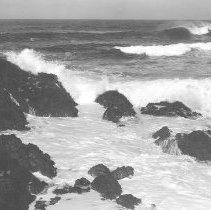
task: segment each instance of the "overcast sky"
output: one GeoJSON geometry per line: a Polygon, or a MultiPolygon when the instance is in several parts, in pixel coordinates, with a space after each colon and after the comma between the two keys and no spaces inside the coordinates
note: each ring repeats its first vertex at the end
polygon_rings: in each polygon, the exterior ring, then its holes
{"type": "Polygon", "coordinates": [[[56,18],[69,19],[85,19],[89,18],[100,19],[211,19],[211,0],[0,0],[0,18],[38,18],[36,19],[45,18],[51,18],[58,19],[56,18]]]}

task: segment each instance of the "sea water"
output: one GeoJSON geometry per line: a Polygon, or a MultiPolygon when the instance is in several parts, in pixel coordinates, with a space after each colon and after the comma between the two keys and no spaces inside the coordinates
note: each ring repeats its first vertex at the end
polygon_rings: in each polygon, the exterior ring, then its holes
{"type": "MultiPolygon", "coordinates": [[[[73,97],[78,104],[79,118],[60,118],[27,116],[31,130],[26,132],[12,131],[26,143],[35,143],[55,161],[58,169],[58,176],[51,180],[47,180],[52,187],[39,196],[48,199],[52,197],[53,185],[60,186],[67,184],[73,185],[75,180],[83,176],[92,180],[87,171],[96,164],[103,163],[111,169],[125,165],[130,165],[135,169],[135,175],[131,178],[126,178],[120,181],[124,193],[130,193],[142,199],[142,204],[135,209],[150,209],[152,204],[156,204],[158,210],[209,210],[211,205],[211,168],[210,163],[199,163],[189,156],[164,154],[161,149],[153,143],[152,134],[163,126],[168,126],[175,132],[189,132],[199,129],[205,130],[210,129],[211,118],[211,58],[211,38],[209,34],[211,23],[195,21],[188,22],[162,21],[142,21],[54,20],[29,20],[5,21],[1,20],[0,25],[0,46],[1,56],[25,70],[35,74],[43,72],[56,74],[65,88],[73,97]],[[125,95],[134,106],[139,118],[126,120],[126,127],[119,127],[113,123],[102,120],[104,108],[94,102],[96,97],[107,90],[117,90],[125,95]],[[164,100],[172,102],[178,100],[182,102],[194,110],[203,114],[202,118],[195,120],[181,118],[157,117],[141,115],[139,108],[151,102],[159,102],[164,100]],[[177,28],[173,35],[167,31],[177,28]],[[186,33],[181,37],[181,32],[186,33]]],[[[68,194],[64,196],[56,205],[47,207],[48,210],[85,209],[92,210],[109,209],[113,210],[121,208],[111,201],[103,201],[97,192],[92,192],[81,195],[68,194]]],[[[38,177],[43,178],[40,174],[35,173],[38,177]]],[[[29,209],[34,209],[33,203],[29,209]]]]}

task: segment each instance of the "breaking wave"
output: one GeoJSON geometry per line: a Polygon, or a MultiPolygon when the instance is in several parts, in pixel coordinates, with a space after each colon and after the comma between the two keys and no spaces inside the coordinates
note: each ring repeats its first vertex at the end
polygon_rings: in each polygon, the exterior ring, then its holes
{"type": "Polygon", "coordinates": [[[136,54],[140,55],[144,54],[148,56],[180,56],[195,49],[196,50],[206,51],[210,51],[211,49],[211,42],[203,43],[199,42],[201,43],[194,43],[190,44],[182,43],[167,45],[162,45],[142,46],[137,46],[123,47],[119,47],[117,46],[113,48],[118,49],[121,51],[121,52],[129,54],[136,54]]]}
{"type": "Polygon", "coordinates": [[[211,79],[161,79],[146,81],[136,79],[132,80],[118,81],[111,81],[111,79],[105,76],[98,78],[89,77],[84,73],[75,71],[68,69],[63,65],[58,62],[46,61],[43,55],[31,49],[26,49],[20,52],[7,52],[5,53],[7,60],[17,65],[22,69],[36,74],[40,72],[51,73],[57,75],[59,80],[60,80],[65,88],[75,99],[80,104],[88,104],[93,103],[98,94],[100,94],[108,90],[117,90],[125,95],[133,104],[136,107],[146,106],[150,102],[159,102],[164,100],[171,101],[175,101],[177,100],[182,102],[194,110],[211,115],[211,79]]]}
{"type": "Polygon", "coordinates": [[[190,35],[199,35],[197,36],[205,35],[211,33],[211,23],[207,22],[194,22],[184,21],[180,21],[179,22],[169,23],[174,25],[173,26],[169,26],[164,28],[162,31],[167,33],[168,34],[173,36],[173,35],[177,36],[176,35],[184,36],[189,34],[190,35]]]}

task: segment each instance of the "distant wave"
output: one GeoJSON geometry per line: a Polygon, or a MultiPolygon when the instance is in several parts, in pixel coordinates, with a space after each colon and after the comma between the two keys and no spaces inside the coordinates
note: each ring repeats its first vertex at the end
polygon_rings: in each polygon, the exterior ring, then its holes
{"type": "Polygon", "coordinates": [[[75,71],[68,69],[63,65],[57,61],[46,61],[43,55],[31,49],[26,49],[20,52],[11,51],[5,53],[7,60],[17,65],[25,71],[29,71],[35,74],[42,72],[55,74],[62,83],[65,88],[75,99],[80,104],[88,104],[93,103],[98,94],[100,94],[108,90],[117,90],[122,93],[137,107],[145,106],[150,102],[159,102],[164,100],[171,101],[181,101],[191,108],[210,115],[211,117],[211,79],[159,79],[151,81],[143,81],[135,79],[132,81],[110,81],[107,77],[99,78],[88,77],[83,74],[79,74],[75,71]]]}
{"type": "Polygon", "coordinates": [[[159,33],[163,36],[166,36],[173,39],[179,39],[177,40],[183,39],[187,39],[191,38],[192,34],[190,30],[184,27],[175,27],[173,28],[165,29],[159,33]]]}
{"type": "Polygon", "coordinates": [[[162,32],[164,32],[168,35],[177,37],[176,36],[178,35],[179,36],[185,36],[183,37],[190,35],[200,35],[198,36],[205,35],[211,33],[211,23],[207,22],[198,22],[184,21],[182,22],[177,22],[173,23],[173,26],[167,26],[162,29],[162,32]]]}
{"type": "Polygon", "coordinates": [[[211,42],[207,42],[209,43],[195,43],[189,44],[181,43],[169,45],[161,45],[143,46],[137,46],[123,47],[119,47],[117,46],[113,48],[118,49],[122,52],[129,54],[135,54],[142,55],[144,54],[148,56],[180,56],[194,49],[197,50],[206,51],[210,51],[211,49],[211,42]]]}

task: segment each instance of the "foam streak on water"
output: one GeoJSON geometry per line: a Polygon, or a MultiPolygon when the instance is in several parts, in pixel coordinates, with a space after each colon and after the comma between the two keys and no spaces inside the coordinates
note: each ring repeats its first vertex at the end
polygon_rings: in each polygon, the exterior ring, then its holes
{"type": "Polygon", "coordinates": [[[123,53],[132,54],[136,54],[140,55],[145,54],[149,56],[180,56],[195,49],[197,50],[206,51],[210,51],[211,49],[211,42],[207,42],[209,43],[198,43],[186,44],[182,43],[167,45],[162,45],[144,46],[139,46],[121,47],[115,47],[115,49],[117,49],[123,52],[123,53]]]}
{"type": "Polygon", "coordinates": [[[68,69],[60,63],[55,61],[46,61],[43,56],[43,55],[33,50],[27,49],[20,52],[9,52],[5,53],[8,60],[17,65],[22,69],[36,74],[42,72],[56,74],[65,88],[74,98],[79,104],[92,104],[98,95],[108,90],[117,90],[125,95],[132,102],[135,107],[141,107],[146,105],[151,102],[158,102],[166,100],[172,102],[177,100],[182,102],[191,107],[192,109],[197,110],[207,115],[211,115],[211,79],[160,79],[148,81],[134,79],[134,80],[110,80],[107,76],[100,77],[96,77],[93,75],[89,76],[79,72],[68,69]]]}
{"type": "MultiPolygon", "coordinates": [[[[180,209],[189,210],[207,210],[211,204],[211,168],[206,164],[195,162],[192,158],[164,154],[159,147],[155,146],[151,137],[152,133],[163,125],[167,125],[178,133],[182,128],[189,132],[194,129],[207,128],[209,121],[200,120],[196,121],[192,120],[185,120],[181,118],[156,118],[148,116],[142,116],[139,122],[131,122],[125,127],[118,128],[115,124],[101,120],[104,109],[98,105],[79,106],[80,114],[79,118],[41,118],[29,116],[28,118],[32,127],[31,132],[14,132],[26,143],[33,143],[37,145],[50,155],[56,163],[58,169],[58,176],[53,180],[55,184],[60,185],[66,183],[73,184],[76,179],[83,176],[91,180],[93,179],[87,174],[88,169],[95,164],[102,163],[106,165],[111,169],[124,165],[131,165],[135,170],[135,176],[130,179],[124,179],[120,181],[124,193],[131,193],[136,196],[142,198],[144,203],[136,209],[149,209],[150,204],[155,203],[160,210],[176,210],[180,209]]],[[[53,210],[67,209],[73,207],[78,210],[96,210],[100,209],[113,210],[117,209],[116,204],[110,201],[101,201],[97,193],[92,192],[91,194],[77,195],[72,194],[64,196],[58,204],[52,207],[46,209],[53,210]]],[[[50,196],[48,193],[40,196],[45,198],[50,196]]]]}

